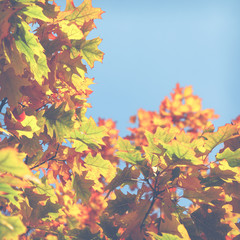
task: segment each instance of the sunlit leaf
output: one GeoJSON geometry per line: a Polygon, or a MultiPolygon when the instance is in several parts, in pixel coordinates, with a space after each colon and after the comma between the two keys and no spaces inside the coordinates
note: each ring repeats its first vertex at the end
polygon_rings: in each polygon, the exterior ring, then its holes
{"type": "Polygon", "coordinates": [[[72,5],[71,3],[67,5],[67,11],[60,14],[59,13],[59,18],[67,19],[67,20],[76,22],[77,25],[81,26],[85,23],[83,22],[87,22],[93,19],[100,19],[103,12],[100,8],[93,8],[92,5],[92,1],[90,0],[84,0],[81,5],[80,4],[77,8],[69,7],[71,5],[72,5]],[[70,10],[68,10],[68,9],[72,9],[70,10]]]}
{"type": "Polygon", "coordinates": [[[171,234],[164,233],[160,235],[162,236],[155,234],[157,233],[152,232],[148,232],[152,238],[152,240],[178,240],[180,239],[178,236],[171,234]]]}
{"type": "Polygon", "coordinates": [[[26,164],[25,165],[21,157],[19,157],[19,156],[16,149],[9,148],[5,148],[0,150],[0,171],[3,172],[7,172],[12,174],[16,176],[23,177],[27,177],[32,176],[32,174],[30,170],[26,164]]]}
{"type": "Polygon", "coordinates": [[[226,148],[223,153],[217,153],[216,159],[219,160],[226,159],[230,167],[239,167],[240,165],[240,149],[238,149],[235,151],[231,151],[230,148],[226,148]]]}
{"type": "Polygon", "coordinates": [[[86,40],[81,46],[81,55],[83,58],[89,65],[92,69],[94,67],[94,63],[95,61],[99,61],[102,62],[104,53],[98,49],[98,45],[100,44],[102,40],[99,37],[91,40],[86,40]]]}
{"type": "Polygon", "coordinates": [[[19,195],[23,192],[13,189],[12,187],[5,183],[1,183],[0,181],[0,196],[7,199],[13,204],[20,209],[20,203],[15,199],[19,199],[18,200],[22,197],[19,195]]]}
{"type": "Polygon", "coordinates": [[[118,149],[118,153],[117,151],[116,155],[123,160],[132,164],[137,164],[137,162],[140,162],[144,160],[145,159],[141,156],[141,152],[138,150],[137,150],[135,146],[131,145],[132,144],[128,141],[130,140],[121,139],[123,138],[119,137],[118,140],[116,148],[118,149]]]}
{"type": "Polygon", "coordinates": [[[83,122],[81,124],[80,128],[71,133],[70,135],[73,142],[73,146],[77,152],[82,152],[88,149],[89,148],[95,150],[100,148],[104,143],[102,139],[105,136],[107,136],[105,127],[98,127],[92,118],[90,116],[90,118],[83,122]]]}
{"type": "Polygon", "coordinates": [[[44,114],[43,117],[46,119],[45,124],[47,128],[48,132],[48,134],[52,137],[55,135],[58,142],[61,142],[64,138],[65,137],[69,136],[69,134],[72,130],[74,123],[72,119],[74,112],[73,110],[65,111],[65,103],[62,103],[59,107],[55,108],[55,104],[50,107],[44,114]]]}
{"type": "Polygon", "coordinates": [[[218,131],[216,132],[208,132],[202,135],[207,139],[205,142],[205,147],[210,151],[215,147],[221,143],[222,143],[227,140],[231,138],[235,132],[236,134],[237,132],[237,127],[233,125],[229,124],[224,125],[226,126],[219,127],[218,131]]]}
{"type": "Polygon", "coordinates": [[[101,175],[109,180],[113,180],[112,179],[115,175],[115,169],[111,163],[109,162],[111,161],[105,160],[103,159],[100,153],[99,153],[94,157],[89,153],[84,160],[85,164],[88,168],[88,171],[93,171],[93,173],[95,176],[96,177],[101,174],[101,175]]]}
{"type": "Polygon", "coordinates": [[[195,151],[183,143],[176,141],[172,141],[171,144],[165,144],[164,147],[167,151],[167,154],[172,158],[173,162],[173,164],[176,164],[183,165],[187,163],[195,165],[199,165],[203,164],[203,162],[195,156],[195,151]]]}
{"type": "Polygon", "coordinates": [[[36,80],[41,86],[45,77],[48,77],[49,68],[48,68],[46,56],[44,53],[44,50],[42,46],[38,41],[36,36],[32,33],[30,33],[30,28],[27,23],[21,21],[18,25],[18,34],[15,33],[14,35],[16,46],[20,54],[24,54],[26,61],[29,65],[32,72],[33,73],[36,80]]]}
{"type": "Polygon", "coordinates": [[[26,231],[27,230],[20,219],[20,216],[4,216],[1,212],[0,214],[0,239],[7,239],[18,240],[21,234],[24,234],[26,231]]]}
{"type": "Polygon", "coordinates": [[[39,6],[35,5],[32,5],[28,6],[22,9],[21,12],[28,16],[32,18],[38,19],[43,21],[48,22],[50,21],[49,18],[47,18],[43,13],[43,9],[39,6]]]}
{"type": "Polygon", "coordinates": [[[59,23],[60,28],[63,33],[65,33],[70,40],[79,40],[83,38],[83,34],[81,30],[74,24],[72,24],[67,21],[63,21],[59,23]]]}

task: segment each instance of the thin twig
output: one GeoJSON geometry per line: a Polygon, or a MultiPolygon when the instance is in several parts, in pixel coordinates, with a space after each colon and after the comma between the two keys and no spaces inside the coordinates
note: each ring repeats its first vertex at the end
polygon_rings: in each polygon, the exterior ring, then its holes
{"type": "Polygon", "coordinates": [[[0,109],[0,113],[2,110],[2,109],[7,102],[7,97],[3,98],[2,102],[1,100],[0,109]]]}
{"type": "Polygon", "coordinates": [[[49,161],[53,160],[57,160],[55,158],[57,154],[60,144],[58,144],[57,148],[54,155],[50,158],[30,168],[32,171],[33,169],[38,167],[49,161]]]}
{"type": "Polygon", "coordinates": [[[145,215],[143,220],[142,221],[141,226],[140,224],[140,229],[142,229],[144,225],[144,223],[148,216],[156,200],[156,197],[154,196],[150,206],[149,206],[148,210],[145,215]]]}

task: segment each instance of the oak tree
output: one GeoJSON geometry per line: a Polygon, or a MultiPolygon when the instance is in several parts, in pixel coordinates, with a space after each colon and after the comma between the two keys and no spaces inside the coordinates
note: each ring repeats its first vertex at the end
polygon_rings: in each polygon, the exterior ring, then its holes
{"type": "Polygon", "coordinates": [[[87,118],[85,114],[90,105],[87,100],[92,92],[90,86],[94,80],[87,77],[87,65],[93,68],[95,61],[102,61],[104,54],[97,48],[101,41],[99,37],[89,40],[88,35],[95,28],[94,19],[100,19],[103,11],[92,6],[91,0],[84,0],[77,8],[71,0],[66,0],[66,8],[62,12],[54,1],[42,0],[0,0],[0,110],[1,114],[0,171],[0,239],[40,239],[53,240],[60,239],[105,240],[109,239],[142,240],[179,239],[210,240],[239,239],[240,193],[240,116],[231,123],[215,129],[210,121],[218,116],[210,109],[202,109],[200,97],[194,95],[191,86],[183,88],[178,83],[170,97],[165,97],[157,112],[141,110],[129,120],[136,125],[130,129],[131,134],[124,138],[120,137],[114,121],[110,119],[101,119],[96,123],[93,118],[87,118]],[[216,151],[216,155],[211,154],[216,151]]]}

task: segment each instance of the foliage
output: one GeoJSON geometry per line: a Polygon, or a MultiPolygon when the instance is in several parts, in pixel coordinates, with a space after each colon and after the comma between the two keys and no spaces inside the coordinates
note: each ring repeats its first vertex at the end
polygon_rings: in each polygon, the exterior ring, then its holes
{"type": "Polygon", "coordinates": [[[85,0],[76,8],[71,0],[67,0],[66,8],[63,12],[54,2],[50,3],[46,0],[0,0],[0,7],[0,99],[1,123],[0,164],[0,239],[44,239],[48,240],[63,239],[106,239],[146,240],[173,239],[209,239],[239,239],[240,197],[240,137],[239,133],[240,118],[215,130],[210,120],[217,117],[211,109],[202,110],[201,99],[193,94],[191,87],[181,88],[178,83],[170,98],[166,97],[161,104],[158,112],[139,110],[137,116],[131,116],[130,121],[139,125],[130,129],[131,135],[124,138],[119,137],[115,124],[112,120],[99,119],[98,123],[84,115],[90,106],[87,100],[92,91],[89,87],[94,81],[85,76],[87,69],[86,64],[92,68],[95,61],[102,61],[103,53],[97,48],[102,39],[98,38],[87,40],[88,35],[95,27],[94,20],[101,18],[102,10],[92,6],[91,0],[85,0]],[[186,199],[192,202],[189,207],[186,203],[186,199]],[[218,151],[215,157],[210,153],[218,151]]]}

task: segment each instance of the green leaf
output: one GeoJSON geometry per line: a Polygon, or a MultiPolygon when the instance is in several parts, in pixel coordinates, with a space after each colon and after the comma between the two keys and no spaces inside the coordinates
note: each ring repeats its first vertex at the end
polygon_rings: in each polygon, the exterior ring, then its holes
{"type": "Polygon", "coordinates": [[[0,213],[0,239],[13,240],[18,240],[20,236],[21,235],[25,233],[27,229],[26,228],[23,224],[21,220],[20,221],[20,216],[4,216],[4,215],[0,213]]]}
{"type": "Polygon", "coordinates": [[[12,187],[5,183],[1,183],[0,181],[0,196],[9,200],[10,202],[11,203],[20,209],[20,205],[18,201],[14,198],[16,197],[18,200],[22,197],[19,195],[23,192],[13,189],[12,187]]]}
{"type": "Polygon", "coordinates": [[[43,10],[40,6],[36,5],[32,5],[28,6],[22,9],[21,12],[26,15],[32,18],[38,19],[43,21],[48,22],[50,21],[50,19],[46,17],[43,13],[43,10]]]}
{"type": "Polygon", "coordinates": [[[177,236],[172,234],[163,233],[162,236],[155,234],[157,233],[152,232],[148,232],[146,233],[150,234],[153,240],[178,240],[181,239],[177,236]]]}
{"type": "Polygon", "coordinates": [[[87,203],[90,197],[91,197],[91,193],[90,190],[93,185],[94,185],[94,181],[85,179],[85,175],[83,175],[79,176],[76,172],[75,175],[73,179],[73,189],[75,190],[76,194],[76,200],[80,199],[82,202],[83,203],[87,203]]]}
{"type": "Polygon", "coordinates": [[[82,152],[89,149],[90,148],[94,150],[101,148],[100,144],[101,145],[105,145],[102,139],[103,137],[107,136],[106,130],[104,126],[98,127],[92,118],[90,117],[90,118],[85,120],[81,125],[79,129],[74,131],[70,135],[73,142],[73,146],[77,152],[82,152]]]}
{"type": "Polygon", "coordinates": [[[7,172],[19,177],[23,177],[27,178],[33,175],[32,174],[32,173],[26,164],[24,164],[23,160],[19,157],[17,152],[16,149],[9,148],[5,148],[0,150],[0,171],[3,172],[7,172]]]}
{"type": "Polygon", "coordinates": [[[179,134],[179,129],[174,127],[168,128],[164,128],[158,127],[156,131],[153,136],[154,140],[155,138],[157,143],[157,140],[160,140],[161,142],[168,143],[175,137],[178,132],[179,134]]]}
{"type": "Polygon", "coordinates": [[[48,180],[46,176],[45,176],[41,178],[42,183],[37,185],[36,184],[36,189],[37,189],[39,194],[45,195],[49,197],[50,197],[51,202],[56,203],[58,201],[58,197],[56,196],[54,188],[49,184],[47,180],[48,180]]]}
{"type": "Polygon", "coordinates": [[[156,135],[151,133],[151,132],[146,131],[145,134],[146,137],[148,142],[148,146],[143,146],[143,148],[145,152],[146,157],[149,161],[152,166],[156,166],[158,164],[159,160],[158,154],[159,155],[161,155],[163,153],[163,149],[160,149],[157,145],[154,140],[155,140],[154,135],[156,135]]]}
{"type": "Polygon", "coordinates": [[[118,151],[116,154],[117,156],[123,160],[132,164],[136,164],[139,162],[144,160],[144,158],[142,158],[141,153],[141,152],[135,149],[137,148],[133,146],[129,141],[130,140],[125,140],[120,137],[118,139],[116,149],[117,147],[118,151]]]}
{"type": "Polygon", "coordinates": [[[226,159],[230,167],[239,167],[240,165],[240,149],[238,149],[235,151],[231,151],[230,148],[226,148],[223,153],[217,153],[216,159],[219,160],[221,160],[226,159]]]}
{"type": "Polygon", "coordinates": [[[203,162],[195,156],[195,151],[183,143],[174,140],[169,144],[164,144],[163,148],[164,147],[167,151],[167,153],[172,159],[174,164],[180,165],[191,164],[195,165],[199,165],[203,164],[203,162]]]}
{"type": "Polygon", "coordinates": [[[203,137],[207,139],[205,142],[205,147],[210,151],[218,145],[229,139],[238,131],[236,126],[229,124],[224,125],[226,126],[219,127],[217,132],[208,132],[204,134],[203,133],[203,137]]]}
{"type": "Polygon", "coordinates": [[[42,85],[44,78],[44,77],[48,77],[49,68],[48,68],[46,56],[45,56],[43,47],[42,46],[39,42],[36,36],[32,33],[30,33],[30,29],[29,25],[25,22],[22,21],[17,24],[17,29],[13,36],[14,36],[15,40],[16,46],[19,52],[19,54],[24,54],[26,61],[29,65],[30,69],[33,74],[36,81],[41,85],[42,85]]]}
{"type": "Polygon", "coordinates": [[[72,119],[74,112],[74,110],[65,111],[65,103],[62,103],[59,107],[55,108],[55,104],[50,107],[44,114],[43,117],[46,119],[45,124],[47,128],[49,136],[52,137],[55,135],[58,142],[60,142],[66,137],[68,137],[70,132],[71,132],[74,125],[74,121],[72,119]]]}
{"type": "Polygon", "coordinates": [[[99,37],[91,40],[86,40],[81,46],[80,53],[84,60],[86,60],[86,61],[91,68],[95,67],[94,66],[94,62],[97,61],[102,62],[104,54],[103,52],[98,49],[98,45],[100,44],[102,40],[99,37]]]}
{"type": "Polygon", "coordinates": [[[26,129],[20,130],[15,130],[18,132],[19,136],[25,136],[29,138],[33,138],[33,134],[39,131],[40,129],[40,128],[37,124],[37,118],[34,116],[26,116],[24,120],[21,123],[21,125],[26,129]]]}
{"type": "Polygon", "coordinates": [[[96,172],[96,176],[98,175],[97,173],[101,174],[104,177],[109,177],[109,175],[115,174],[115,169],[110,162],[111,161],[105,160],[103,159],[100,153],[98,153],[94,158],[91,153],[89,153],[84,160],[85,164],[86,164],[91,167],[94,172],[96,172]]]}

